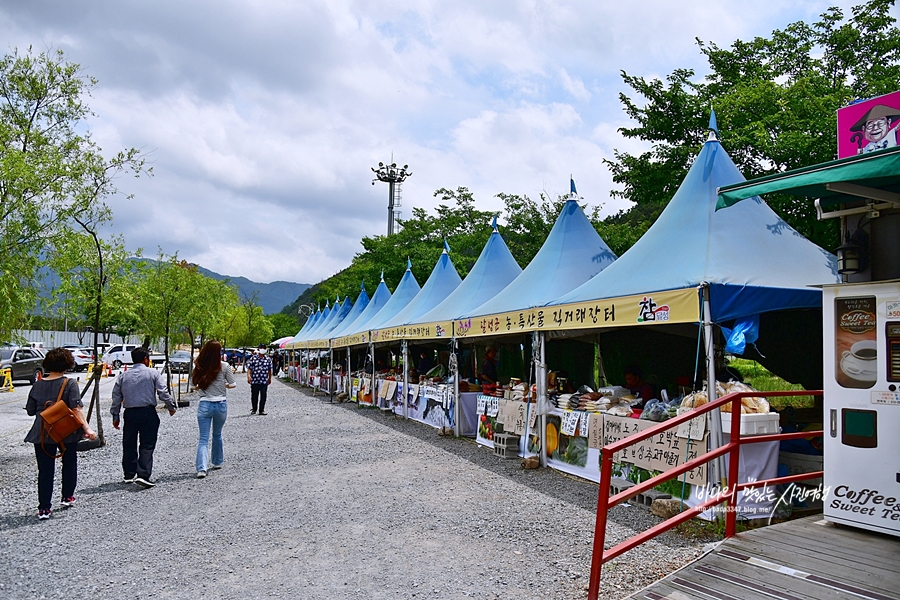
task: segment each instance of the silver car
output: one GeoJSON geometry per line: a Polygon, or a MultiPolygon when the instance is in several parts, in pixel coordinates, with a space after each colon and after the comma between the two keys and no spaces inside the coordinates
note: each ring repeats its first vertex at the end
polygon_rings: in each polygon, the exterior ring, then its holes
{"type": "Polygon", "coordinates": [[[10,346],[0,348],[0,369],[11,369],[12,380],[26,380],[33,385],[39,378],[46,374],[42,365],[44,354],[42,350],[37,348],[33,348],[10,346]]]}

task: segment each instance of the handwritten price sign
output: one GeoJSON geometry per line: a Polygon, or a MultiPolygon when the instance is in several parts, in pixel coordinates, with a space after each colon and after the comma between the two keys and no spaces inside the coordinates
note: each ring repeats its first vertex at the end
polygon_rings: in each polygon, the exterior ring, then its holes
{"type": "MultiPolygon", "coordinates": [[[[675,430],[671,429],[629,447],[615,456],[613,461],[630,463],[647,470],[668,471],[706,452],[707,444],[707,435],[696,441],[678,437],[675,430]]],[[[649,421],[607,415],[604,419],[604,445],[626,438],[657,424],[649,421]]],[[[687,473],[687,482],[693,484],[705,484],[707,480],[707,466],[704,465],[687,473]]]]}
{"type": "Polygon", "coordinates": [[[570,436],[574,436],[580,420],[583,413],[578,411],[563,411],[563,414],[561,424],[560,433],[570,436]]]}

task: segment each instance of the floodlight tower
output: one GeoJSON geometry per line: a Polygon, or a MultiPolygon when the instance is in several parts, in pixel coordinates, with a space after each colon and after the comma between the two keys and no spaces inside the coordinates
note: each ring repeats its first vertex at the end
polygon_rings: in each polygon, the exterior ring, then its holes
{"type": "Polygon", "coordinates": [[[388,217],[387,235],[392,235],[394,231],[395,206],[399,206],[399,196],[401,183],[413,173],[408,171],[408,165],[403,165],[403,168],[399,167],[393,161],[389,166],[379,161],[378,168],[371,168],[376,177],[372,182],[372,186],[377,181],[387,182],[389,184],[388,217]]]}

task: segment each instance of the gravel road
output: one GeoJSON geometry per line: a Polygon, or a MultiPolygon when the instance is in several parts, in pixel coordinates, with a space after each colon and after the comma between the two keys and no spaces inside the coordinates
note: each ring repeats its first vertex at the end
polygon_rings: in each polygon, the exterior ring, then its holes
{"type": "MultiPolygon", "coordinates": [[[[112,429],[108,413],[111,379],[101,387],[107,446],[79,454],[79,481],[74,508],[55,508],[50,521],[36,520],[36,468],[32,445],[22,443],[30,419],[23,419],[27,385],[0,399],[0,598],[162,598],[166,599],[347,598],[585,598],[588,583],[597,486],[548,469],[522,470],[517,461],[504,461],[469,440],[439,437],[435,429],[353,404],[337,404],[278,380],[270,386],[267,416],[249,415],[249,387],[240,375],[237,388],[229,391],[229,417],[225,427],[225,467],[198,481],[193,466],[197,433],[195,401],[172,417],[163,412],[153,474],[159,485],[149,490],[121,483],[121,432],[112,429]]],[[[629,553],[604,568],[603,598],[618,599],[683,565],[701,553],[701,543],[671,533],[629,553]]],[[[658,521],[640,507],[617,507],[611,515],[607,539],[612,544],[658,521]]]]}

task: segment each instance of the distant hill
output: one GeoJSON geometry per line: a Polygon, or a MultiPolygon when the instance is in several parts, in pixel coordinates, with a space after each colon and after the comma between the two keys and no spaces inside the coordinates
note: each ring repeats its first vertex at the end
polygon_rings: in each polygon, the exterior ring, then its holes
{"type": "MultiPolygon", "coordinates": [[[[300,295],[311,286],[306,284],[278,281],[270,283],[262,283],[254,282],[244,277],[231,277],[219,274],[198,265],[198,270],[204,275],[217,280],[227,280],[238,289],[239,296],[243,298],[251,296],[254,292],[258,292],[258,302],[265,314],[273,314],[281,312],[283,308],[295,302],[300,295]]],[[[49,298],[51,289],[57,285],[58,277],[54,272],[47,268],[41,268],[39,279],[40,283],[38,292],[40,297],[49,298]]],[[[153,263],[153,259],[141,259],[153,263]]],[[[43,311],[37,310],[36,315],[43,311]]],[[[297,314],[295,308],[293,314],[297,314]]]]}
{"type": "Polygon", "coordinates": [[[272,314],[281,312],[283,308],[296,300],[311,284],[306,284],[278,281],[270,283],[262,283],[254,282],[244,277],[231,277],[222,275],[198,265],[198,270],[204,275],[217,280],[227,280],[237,288],[242,298],[251,296],[254,292],[258,292],[258,302],[265,314],[272,314]]]}

